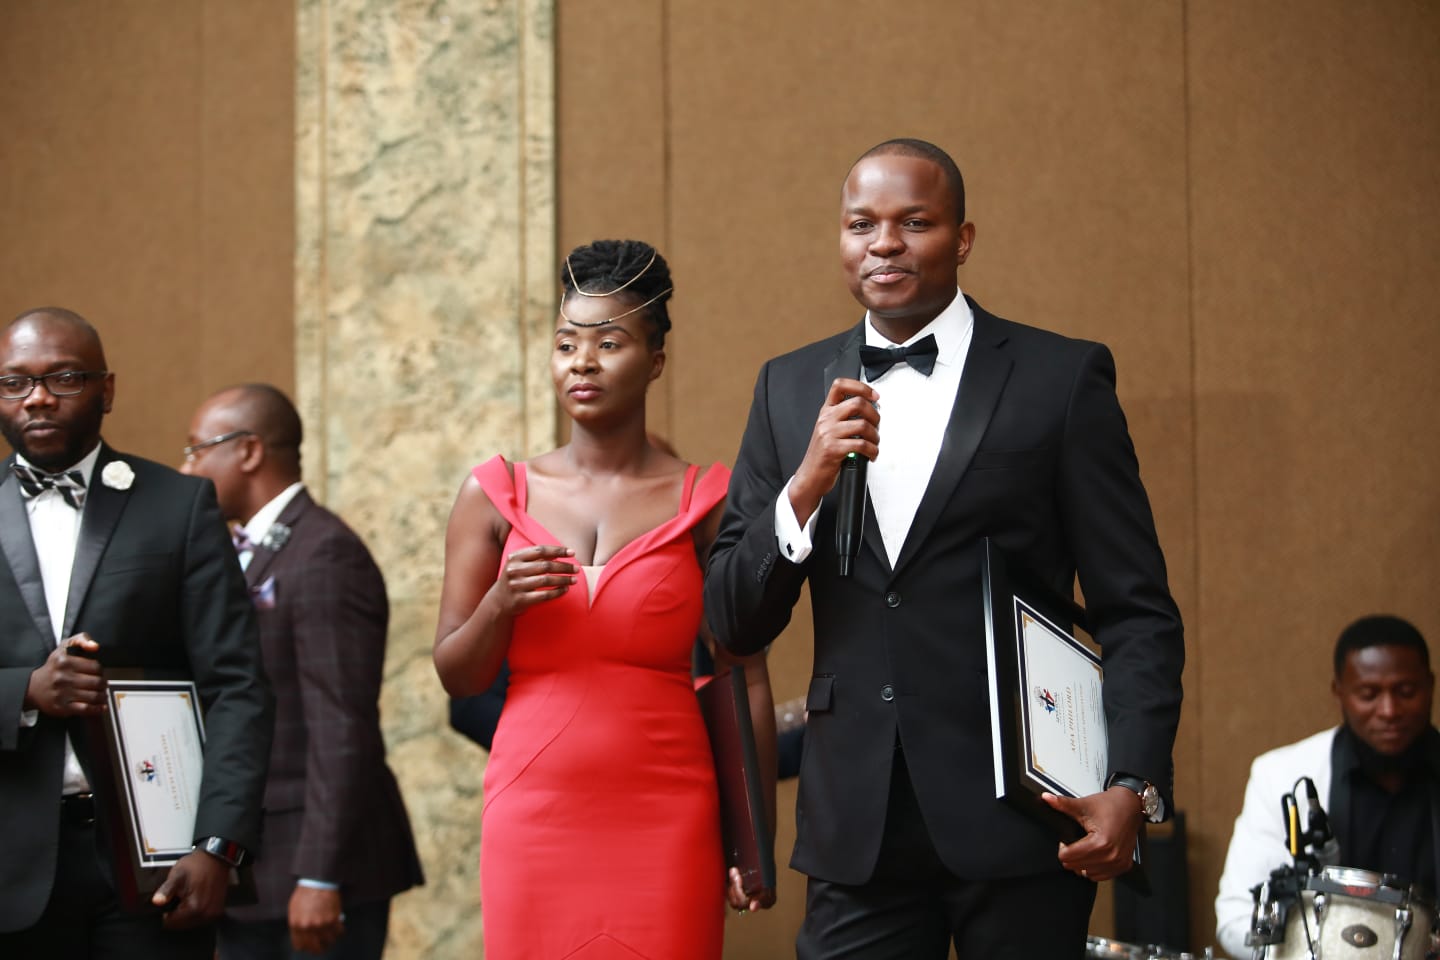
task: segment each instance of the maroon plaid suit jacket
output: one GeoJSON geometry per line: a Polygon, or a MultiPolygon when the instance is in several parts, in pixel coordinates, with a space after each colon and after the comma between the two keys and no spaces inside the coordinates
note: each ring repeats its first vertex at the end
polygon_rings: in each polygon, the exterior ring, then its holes
{"type": "Polygon", "coordinates": [[[364,543],[337,517],[302,491],[284,508],[273,531],[255,551],[245,574],[258,617],[263,658],[277,701],[275,734],[265,791],[261,839],[255,869],[258,905],[230,908],[230,917],[242,921],[283,918],[298,877],[339,883],[345,903],[378,902],[424,881],[409,823],[395,778],[386,763],[378,709],[389,613],[383,579],[364,543]]]}

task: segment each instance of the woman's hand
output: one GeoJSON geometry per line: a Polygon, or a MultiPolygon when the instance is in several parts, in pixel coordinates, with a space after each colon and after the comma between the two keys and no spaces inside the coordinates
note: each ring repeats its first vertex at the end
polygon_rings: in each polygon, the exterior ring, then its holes
{"type": "Polygon", "coordinates": [[[771,908],[776,901],[776,891],[772,888],[763,888],[752,897],[744,891],[742,878],[738,868],[730,867],[728,874],[728,882],[726,892],[726,898],[730,907],[740,914],[771,908]]]}
{"type": "Polygon", "coordinates": [[[563,595],[575,581],[578,571],[574,563],[565,558],[573,557],[573,550],[558,545],[537,545],[513,552],[507,556],[497,579],[491,590],[499,604],[501,614],[512,619],[531,607],[563,595]]]}

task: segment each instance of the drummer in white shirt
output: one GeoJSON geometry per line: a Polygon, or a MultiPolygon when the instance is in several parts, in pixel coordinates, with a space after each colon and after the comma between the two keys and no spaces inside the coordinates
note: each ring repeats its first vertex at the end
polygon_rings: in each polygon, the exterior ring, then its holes
{"type": "Polygon", "coordinates": [[[1434,682],[1426,641],[1415,627],[1399,617],[1382,615],[1365,617],[1346,627],[1335,644],[1333,689],[1344,723],[1259,756],[1253,763],[1242,810],[1235,824],[1215,905],[1218,944],[1233,957],[1249,957],[1252,949],[1245,945],[1254,901],[1251,889],[1269,878],[1272,870],[1291,864],[1281,812],[1281,797],[1294,791],[1301,777],[1311,778],[1338,845],[1337,865],[1397,876],[1432,891],[1437,890],[1437,827],[1440,823],[1440,735],[1430,721],[1434,682]]]}

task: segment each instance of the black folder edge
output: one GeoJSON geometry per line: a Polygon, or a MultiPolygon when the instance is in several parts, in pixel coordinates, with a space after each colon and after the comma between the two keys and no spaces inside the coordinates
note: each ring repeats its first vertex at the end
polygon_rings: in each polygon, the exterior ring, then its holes
{"type": "MultiPolygon", "coordinates": [[[[1033,776],[1026,761],[1022,731],[1023,707],[1014,693],[1019,689],[1019,641],[1014,620],[1015,601],[1019,600],[1064,632],[1067,621],[1089,633],[1087,613],[1072,599],[1063,597],[1019,565],[1009,561],[990,538],[985,538],[982,582],[987,658],[995,797],[1054,829],[1062,840],[1070,843],[1084,835],[1079,823],[1048,806],[1040,797],[1041,792],[1060,792],[1033,776]]],[[[1146,833],[1142,822],[1133,859],[1134,867],[1118,879],[1143,894],[1149,894],[1150,886],[1143,868],[1146,833]]]]}
{"type": "MultiPolygon", "coordinates": [[[[722,741],[713,730],[710,737],[717,775],[717,787],[721,805],[738,800],[745,806],[744,814],[750,822],[755,840],[754,858],[758,869],[759,888],[754,885],[755,873],[736,860],[742,856],[737,838],[731,836],[727,825],[729,819],[722,808],[721,821],[727,868],[732,866],[741,870],[742,884],[747,894],[756,895],[764,888],[775,889],[777,878],[773,838],[766,813],[760,764],[749,707],[749,701],[743,668],[736,666],[730,669],[728,679],[717,675],[697,691],[703,701],[708,700],[713,707],[720,707],[720,698],[727,700],[721,712],[732,714],[741,746],[740,767],[743,783],[735,784],[733,774],[735,758],[722,756],[718,746],[722,741]]],[[[707,724],[726,721],[726,716],[716,716],[714,709],[702,708],[707,724]]]]}
{"type": "MultiPolygon", "coordinates": [[[[1042,792],[1060,793],[1053,785],[1035,778],[1025,760],[1023,705],[1016,693],[1021,681],[1014,611],[1015,592],[1012,588],[1009,565],[997,547],[987,539],[983,581],[995,796],[1028,815],[1046,824],[1068,843],[1084,835],[1078,823],[1046,805],[1039,797],[1042,792]]],[[[1026,603],[1043,612],[1054,604],[1028,602],[1035,595],[1027,590],[1026,603]]]]}
{"type": "Polygon", "coordinates": [[[750,709],[748,692],[743,667],[735,666],[730,669],[730,685],[742,744],[746,794],[759,852],[759,862],[762,888],[775,889],[777,882],[772,830],[767,817],[762,776],[750,709]]]}

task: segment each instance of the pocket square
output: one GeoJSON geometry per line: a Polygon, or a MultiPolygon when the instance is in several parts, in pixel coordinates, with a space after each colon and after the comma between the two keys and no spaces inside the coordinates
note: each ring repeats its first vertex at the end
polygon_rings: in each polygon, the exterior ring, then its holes
{"type": "Polygon", "coordinates": [[[251,599],[257,609],[267,610],[276,608],[276,587],[275,578],[272,574],[260,583],[250,588],[251,599]]]}

